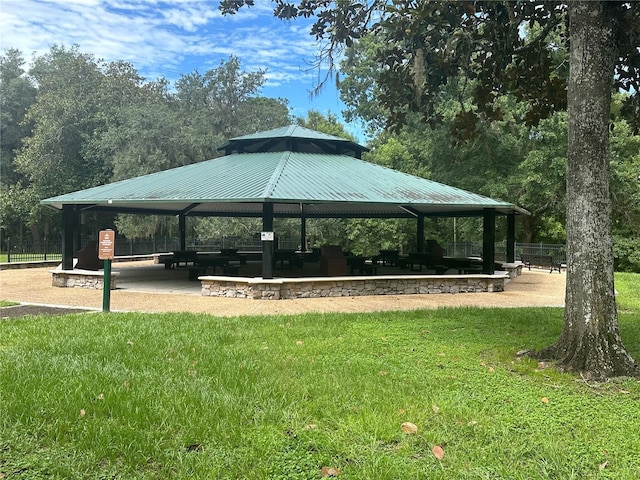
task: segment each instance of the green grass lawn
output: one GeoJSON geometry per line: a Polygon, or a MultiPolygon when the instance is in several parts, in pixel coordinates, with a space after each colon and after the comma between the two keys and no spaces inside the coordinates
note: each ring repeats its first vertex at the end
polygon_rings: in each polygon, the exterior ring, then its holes
{"type": "MultiPolygon", "coordinates": [[[[240,479],[317,479],[325,466],[344,479],[640,479],[640,383],[626,378],[595,386],[530,359],[517,359],[517,350],[548,346],[558,337],[562,322],[561,308],[497,309],[467,308],[409,312],[225,318],[187,314],[85,314],[0,321],[0,471],[5,478],[240,479]],[[403,421],[418,425],[417,434],[402,433],[403,421]],[[432,452],[435,445],[442,447],[445,457],[440,461],[432,452]]],[[[640,303],[637,276],[617,277],[622,335],[632,355],[640,359],[640,303]]]]}

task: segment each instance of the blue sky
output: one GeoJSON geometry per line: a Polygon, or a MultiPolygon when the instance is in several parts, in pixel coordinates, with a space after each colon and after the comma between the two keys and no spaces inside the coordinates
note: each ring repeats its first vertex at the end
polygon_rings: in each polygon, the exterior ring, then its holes
{"type": "MultiPolygon", "coordinates": [[[[231,55],[239,57],[243,70],[267,69],[266,83],[261,92],[263,96],[288,98],[293,116],[305,116],[309,109],[339,115],[343,107],[333,82],[329,82],[319,97],[311,98],[309,92],[324,73],[310,67],[319,48],[309,31],[310,20],[281,21],[273,18],[271,1],[255,0],[255,7],[242,9],[237,15],[221,16],[216,0],[0,0],[0,49],[18,48],[29,62],[32,54],[45,54],[51,45],[79,46],[80,50],[106,60],[124,60],[132,63],[139,73],[149,79],[164,77],[172,81],[196,69],[202,73],[217,66],[231,55]]],[[[354,126],[346,129],[359,137],[358,128],[354,126]]]]}

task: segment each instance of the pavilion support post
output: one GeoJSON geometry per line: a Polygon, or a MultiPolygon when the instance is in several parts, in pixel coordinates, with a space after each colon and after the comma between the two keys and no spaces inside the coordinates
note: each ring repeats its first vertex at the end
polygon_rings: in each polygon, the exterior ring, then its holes
{"type": "MultiPolygon", "coordinates": [[[[262,241],[262,279],[272,279],[273,277],[274,239],[262,241]]],[[[265,202],[263,205],[263,233],[271,232],[273,235],[273,226],[274,212],[273,203],[265,202]]]]}
{"type": "Polygon", "coordinates": [[[82,214],[76,210],[74,216],[74,222],[73,233],[74,231],[73,243],[74,253],[82,249],[82,214]]]}
{"type": "Polygon", "coordinates": [[[183,213],[178,215],[179,223],[179,238],[180,246],[179,250],[183,251],[186,250],[186,217],[183,213]]]}
{"type": "Polygon", "coordinates": [[[495,271],[495,241],[496,219],[496,214],[495,209],[485,209],[483,216],[483,252],[482,267],[483,273],[492,275],[495,271]]]}
{"type": "Polygon", "coordinates": [[[300,242],[300,250],[304,253],[307,249],[306,234],[306,217],[305,213],[304,204],[301,204],[301,219],[300,242]]]}
{"type": "Polygon", "coordinates": [[[75,249],[74,242],[75,232],[78,228],[77,212],[74,205],[63,205],[62,210],[62,270],[71,270],[74,268],[73,261],[75,249]]]}
{"type": "Polygon", "coordinates": [[[416,252],[421,253],[424,251],[424,215],[418,215],[417,219],[416,248],[416,252]]]}
{"type": "Polygon", "coordinates": [[[515,263],[515,213],[511,213],[507,215],[507,230],[506,263],[515,263]]]}

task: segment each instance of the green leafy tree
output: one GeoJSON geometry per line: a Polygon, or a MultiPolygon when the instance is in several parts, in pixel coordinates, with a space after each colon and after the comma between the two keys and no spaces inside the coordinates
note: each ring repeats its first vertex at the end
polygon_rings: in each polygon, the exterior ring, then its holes
{"type": "Polygon", "coordinates": [[[23,197],[28,204],[28,215],[23,219],[32,229],[33,240],[37,241],[48,233],[54,217],[53,212],[40,206],[38,200],[47,197],[83,188],[104,182],[108,177],[108,170],[101,164],[94,163],[83,155],[83,149],[95,131],[99,130],[104,121],[98,117],[99,103],[96,96],[102,77],[101,66],[89,55],[80,53],[76,47],[69,49],[54,45],[48,53],[34,59],[28,74],[37,88],[36,99],[26,113],[23,122],[32,126],[30,135],[23,138],[22,145],[15,158],[16,171],[25,179],[23,197]]]}
{"type": "Polygon", "coordinates": [[[28,134],[31,128],[31,123],[23,121],[28,109],[35,102],[36,89],[25,72],[25,61],[20,51],[11,48],[0,57],[0,224],[3,229],[3,236],[8,236],[22,231],[29,214],[31,200],[26,189],[26,178],[16,169],[15,158],[16,152],[21,148],[23,140],[28,134]]]}
{"type": "Polygon", "coordinates": [[[36,101],[29,110],[25,119],[34,125],[32,135],[24,139],[24,145],[16,160],[21,170],[29,179],[30,183],[43,198],[84,188],[102,183],[108,179],[108,172],[102,164],[88,161],[83,155],[84,147],[95,131],[103,127],[99,114],[98,100],[95,95],[99,88],[103,76],[99,65],[91,55],[80,53],[77,47],[69,49],[53,45],[49,53],[35,59],[30,74],[39,87],[36,101]]]}
{"type": "Polygon", "coordinates": [[[218,138],[207,137],[207,143],[214,149],[226,139],[260,130],[281,127],[290,122],[286,101],[279,99],[267,99],[258,95],[260,89],[265,82],[265,71],[259,70],[252,72],[242,71],[239,58],[232,56],[226,61],[221,61],[218,67],[201,74],[196,71],[181,77],[176,83],[176,101],[185,122],[194,129],[194,137],[211,130],[218,138]]]}
{"type": "Polygon", "coordinates": [[[22,178],[20,174],[16,172],[14,163],[15,153],[22,145],[23,138],[27,136],[32,125],[23,121],[28,109],[34,103],[36,95],[36,89],[25,72],[25,61],[20,51],[11,48],[4,55],[0,56],[0,181],[5,185],[11,185],[21,182],[22,178]]]}
{"type": "Polygon", "coordinates": [[[345,130],[344,125],[339,121],[338,117],[330,112],[326,115],[314,110],[307,111],[307,117],[299,117],[295,120],[297,124],[306,128],[330,135],[348,139],[355,142],[355,138],[345,130]]]}
{"type": "MultiPolygon", "coordinates": [[[[380,68],[377,99],[388,109],[388,125],[394,129],[406,124],[409,114],[416,112],[430,125],[439,121],[436,106],[441,90],[451,79],[464,77],[477,82],[472,92],[473,108],[461,110],[456,116],[454,132],[461,138],[472,138],[479,118],[499,119],[503,114],[497,99],[508,92],[528,106],[524,119],[532,125],[567,105],[568,115],[567,212],[566,218],[568,253],[567,290],[564,327],[558,342],[542,352],[564,366],[596,378],[640,373],[638,366],[625,349],[619,331],[613,284],[613,256],[609,183],[609,123],[612,86],[636,92],[640,89],[640,4],[632,2],[509,2],[489,1],[465,2],[405,1],[343,2],[305,1],[296,4],[276,0],[274,14],[281,18],[316,17],[311,33],[327,43],[321,54],[331,62],[337,52],[371,32],[383,39],[376,59],[380,68]],[[566,20],[567,24],[565,40],[569,40],[569,82],[553,68],[553,48],[548,48],[547,37],[566,20]],[[525,24],[540,26],[536,36],[530,39],[520,34],[525,24]]],[[[251,1],[221,1],[221,10],[231,13],[251,1]]],[[[632,109],[638,95],[630,95],[623,111],[634,114],[630,121],[637,125],[638,109],[632,109]]]]}

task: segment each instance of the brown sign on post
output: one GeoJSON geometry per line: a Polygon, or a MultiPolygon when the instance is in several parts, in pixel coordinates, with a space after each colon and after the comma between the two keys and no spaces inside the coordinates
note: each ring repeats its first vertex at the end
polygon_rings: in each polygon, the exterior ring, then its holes
{"type": "Polygon", "coordinates": [[[114,258],[115,244],[115,232],[112,230],[104,230],[99,232],[98,258],[102,260],[111,260],[114,258]]]}

